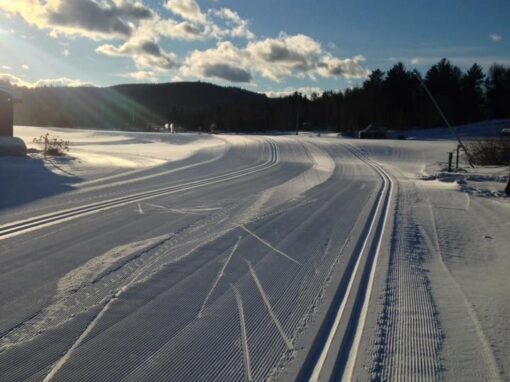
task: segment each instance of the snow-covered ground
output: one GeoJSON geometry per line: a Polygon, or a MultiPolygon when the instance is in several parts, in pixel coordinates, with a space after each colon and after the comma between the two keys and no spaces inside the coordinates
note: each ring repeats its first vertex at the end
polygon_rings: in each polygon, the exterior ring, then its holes
{"type": "MultiPolygon", "coordinates": [[[[447,173],[447,152],[455,150],[456,142],[446,130],[427,130],[414,135],[420,140],[394,141],[351,141],[374,159],[385,166],[397,181],[399,190],[395,204],[394,227],[387,248],[389,255],[380,275],[380,293],[377,304],[373,307],[377,330],[367,340],[366,364],[359,366],[359,373],[368,379],[383,380],[457,380],[461,381],[510,380],[510,327],[508,320],[510,312],[508,275],[510,271],[510,198],[503,193],[508,180],[509,166],[470,167],[463,158],[459,172],[447,173]],[[387,265],[388,273],[383,272],[387,265]]],[[[459,128],[460,135],[472,139],[494,135],[503,126],[508,126],[508,120],[459,128]],[[498,126],[492,129],[487,134],[486,126],[498,126]]]]}
{"type": "Polygon", "coordinates": [[[49,133],[50,137],[63,139],[70,142],[68,158],[52,159],[62,169],[78,176],[87,178],[100,175],[132,169],[142,169],[188,158],[199,150],[224,147],[225,142],[210,135],[184,134],[131,133],[116,131],[98,131],[75,129],[47,128],[24,126],[15,126],[14,134],[25,141],[28,148],[40,149],[39,145],[33,143],[33,139],[49,133]]]}
{"type": "MultiPolygon", "coordinates": [[[[363,140],[339,138],[336,134],[288,136],[262,136],[134,133],[16,127],[15,133],[28,143],[46,132],[72,142],[69,157],[50,159],[34,154],[28,158],[0,158],[0,299],[0,380],[212,380],[289,380],[313,376],[375,381],[482,380],[508,380],[510,376],[509,274],[510,270],[510,199],[502,193],[508,178],[508,167],[471,168],[462,160],[459,173],[446,173],[447,152],[455,150],[456,142],[442,130],[413,132],[410,140],[363,140]]],[[[462,128],[463,136],[485,136],[489,124],[498,130],[506,120],[462,128]]]]}
{"type": "MultiPolygon", "coordinates": [[[[501,120],[491,120],[482,122],[463,125],[459,125],[454,127],[458,135],[462,138],[472,139],[500,137],[502,129],[510,127],[510,120],[506,119],[501,120]]],[[[408,139],[437,140],[450,140],[455,139],[455,136],[451,129],[444,127],[443,128],[427,129],[411,129],[404,132],[403,135],[408,139]]],[[[392,135],[396,138],[403,133],[394,132],[392,135]]]]}

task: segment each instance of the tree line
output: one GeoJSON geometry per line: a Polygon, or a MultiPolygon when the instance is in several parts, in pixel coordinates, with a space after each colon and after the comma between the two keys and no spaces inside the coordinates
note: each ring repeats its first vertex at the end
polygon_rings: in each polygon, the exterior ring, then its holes
{"type": "Polygon", "coordinates": [[[321,96],[313,95],[309,101],[302,95],[297,93],[280,102],[294,102],[297,110],[301,110],[303,125],[317,128],[326,127],[345,133],[364,128],[371,123],[379,123],[396,130],[444,126],[444,122],[427,94],[423,85],[427,87],[451,123],[457,125],[491,119],[510,118],[510,68],[494,63],[485,74],[481,66],[475,63],[465,72],[444,58],[428,70],[424,76],[415,71],[408,70],[403,63],[397,63],[386,72],[374,70],[361,86],[348,89],[343,92],[325,92],[321,96]]]}
{"type": "Polygon", "coordinates": [[[465,72],[445,59],[430,67],[424,75],[406,68],[403,63],[397,63],[386,72],[377,69],[359,86],[341,91],[327,91],[320,95],[314,94],[308,97],[297,92],[286,97],[272,98],[245,90],[229,87],[223,87],[200,82],[186,83],[123,85],[107,88],[54,88],[18,89],[24,103],[16,106],[15,123],[22,125],[98,128],[107,128],[125,130],[149,130],[169,122],[188,130],[209,132],[212,126],[216,131],[233,132],[245,132],[311,130],[330,130],[348,133],[361,129],[372,123],[379,123],[396,130],[443,126],[444,122],[426,93],[423,84],[430,90],[450,122],[457,125],[488,119],[510,118],[510,67],[494,63],[485,74],[480,65],[474,64],[465,72]]]}

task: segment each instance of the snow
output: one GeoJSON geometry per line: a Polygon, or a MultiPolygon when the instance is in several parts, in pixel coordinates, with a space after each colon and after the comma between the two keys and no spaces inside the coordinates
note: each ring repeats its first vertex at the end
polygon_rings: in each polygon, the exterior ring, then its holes
{"type": "Polygon", "coordinates": [[[16,137],[8,137],[0,136],[0,156],[22,156],[26,154],[27,149],[25,143],[20,139],[16,137]]]}
{"type": "MultiPolygon", "coordinates": [[[[189,134],[168,134],[132,133],[128,132],[72,129],[34,127],[26,126],[15,126],[14,133],[17,137],[23,139],[28,147],[37,149],[41,147],[33,143],[33,139],[49,133],[51,137],[56,137],[70,142],[68,155],[72,160],[60,160],[58,164],[62,171],[66,171],[87,178],[91,176],[106,175],[114,172],[148,168],[188,158],[198,151],[208,149],[221,147],[225,145],[224,141],[209,135],[189,134]]],[[[59,171],[55,167],[52,171],[59,171]]]]}
{"type": "MultiPolygon", "coordinates": [[[[382,276],[378,324],[380,331],[367,340],[367,348],[371,349],[370,340],[384,345],[372,348],[379,362],[357,372],[387,380],[421,378],[453,380],[506,380],[510,375],[510,328],[506,319],[510,315],[508,275],[510,271],[510,243],[508,237],[510,218],[510,198],[503,193],[508,180],[508,166],[470,167],[462,157],[459,172],[447,173],[447,152],[456,148],[456,141],[447,135],[447,130],[433,130],[409,132],[413,140],[349,140],[385,167],[397,181],[399,190],[392,239],[388,246],[388,277],[382,276]]],[[[509,121],[496,121],[463,127],[458,130],[464,138],[471,139],[495,135],[509,121]]]]}
{"type": "MultiPolygon", "coordinates": [[[[502,129],[510,127],[510,120],[505,119],[503,120],[492,120],[476,123],[455,126],[455,130],[460,137],[469,139],[476,138],[489,138],[500,137],[502,129]]],[[[395,138],[403,134],[408,139],[431,140],[454,140],[455,136],[451,129],[446,127],[440,127],[442,128],[424,129],[412,129],[402,132],[394,132],[390,135],[395,138]]]]}
{"type": "MultiPolygon", "coordinates": [[[[447,153],[454,150],[457,142],[440,129],[410,132],[408,140],[363,140],[338,138],[337,134],[266,136],[136,133],[18,127],[14,131],[28,143],[47,131],[72,142],[68,158],[0,158],[0,184],[10,185],[2,188],[0,235],[6,224],[30,225],[30,233],[1,239],[0,316],[0,379],[125,380],[204,380],[214,374],[218,380],[281,380],[297,373],[327,315],[329,303],[344,292],[341,281],[348,280],[360,250],[377,251],[378,259],[364,294],[361,314],[346,317],[364,330],[356,332],[357,357],[349,367],[355,380],[508,380],[510,375],[509,272],[510,199],[502,193],[508,177],[508,167],[469,167],[463,158],[458,172],[445,172],[447,153]],[[378,166],[392,179],[392,194],[384,201],[388,214],[376,213],[384,194],[378,166]]],[[[466,138],[494,133],[509,121],[495,121],[460,128],[466,138]]],[[[343,300],[348,313],[352,301],[343,300]]],[[[339,345],[335,334],[331,347],[339,345]]]]}

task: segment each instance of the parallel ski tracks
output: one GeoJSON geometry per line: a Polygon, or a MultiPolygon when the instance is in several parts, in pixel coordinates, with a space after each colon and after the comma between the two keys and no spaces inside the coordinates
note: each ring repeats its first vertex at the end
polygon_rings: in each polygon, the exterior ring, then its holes
{"type": "Polygon", "coordinates": [[[165,187],[111,199],[78,207],[66,209],[51,213],[45,214],[22,220],[5,224],[0,226],[0,240],[6,239],[43,228],[58,224],[81,217],[98,213],[104,211],[153,198],[216,184],[254,174],[268,169],[278,164],[279,161],[277,145],[272,141],[268,141],[270,148],[270,156],[267,161],[258,165],[244,169],[238,170],[215,176],[168,187],[165,187]]]}
{"type": "Polygon", "coordinates": [[[392,179],[382,166],[375,162],[354,146],[348,145],[347,148],[350,152],[375,170],[382,180],[382,184],[380,188],[373,207],[352,258],[350,259],[339,287],[308,355],[297,376],[297,380],[304,381],[328,381],[337,380],[348,381],[352,380],[362,336],[365,326],[375,273],[387,224],[394,187],[392,179]]]}

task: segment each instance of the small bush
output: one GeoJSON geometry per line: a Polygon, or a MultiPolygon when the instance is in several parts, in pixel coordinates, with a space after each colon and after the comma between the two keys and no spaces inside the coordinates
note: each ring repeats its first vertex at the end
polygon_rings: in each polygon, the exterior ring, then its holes
{"type": "Polygon", "coordinates": [[[510,160],[510,139],[487,139],[468,143],[467,148],[473,159],[476,165],[507,165],[510,160]]]}
{"type": "Polygon", "coordinates": [[[57,137],[51,137],[49,133],[43,135],[38,138],[34,138],[33,141],[34,143],[39,145],[44,155],[56,156],[60,156],[65,155],[66,152],[69,151],[69,146],[70,142],[64,140],[57,137]]]}

